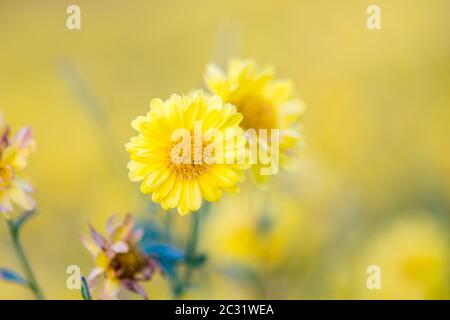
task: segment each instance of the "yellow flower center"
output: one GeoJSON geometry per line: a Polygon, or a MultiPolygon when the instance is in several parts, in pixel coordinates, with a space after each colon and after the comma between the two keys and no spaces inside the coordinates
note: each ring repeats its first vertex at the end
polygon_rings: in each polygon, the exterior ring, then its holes
{"type": "Polygon", "coordinates": [[[128,252],[124,253],[120,253],[116,254],[110,263],[110,268],[114,271],[115,275],[120,279],[133,279],[139,273],[147,266],[147,260],[144,254],[136,248],[131,248],[128,252]]]}
{"type": "Polygon", "coordinates": [[[231,101],[231,103],[235,105],[240,113],[244,116],[241,125],[244,129],[276,129],[278,120],[275,106],[264,98],[258,95],[249,95],[241,98],[237,101],[231,101]]]}
{"type": "Polygon", "coordinates": [[[183,179],[191,180],[195,179],[209,170],[211,163],[210,159],[205,159],[205,150],[210,142],[202,141],[201,146],[195,146],[194,136],[191,135],[190,141],[177,141],[167,148],[168,153],[167,160],[167,165],[168,169],[183,179]],[[184,154],[184,148],[190,148],[189,154],[184,154]],[[175,155],[178,161],[174,161],[173,156],[175,155]]]}

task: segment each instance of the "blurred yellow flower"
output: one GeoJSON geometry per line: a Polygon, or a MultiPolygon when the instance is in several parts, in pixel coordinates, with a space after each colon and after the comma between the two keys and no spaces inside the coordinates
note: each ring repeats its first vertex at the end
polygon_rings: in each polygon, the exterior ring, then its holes
{"type": "Polygon", "coordinates": [[[397,221],[374,241],[368,249],[368,254],[373,264],[378,264],[382,271],[383,287],[379,292],[375,290],[370,292],[380,297],[391,299],[436,299],[448,297],[448,278],[447,271],[449,267],[449,248],[445,233],[429,216],[418,214],[397,221]]]}
{"type": "MultiPolygon", "coordinates": [[[[269,131],[266,137],[270,137],[270,130],[279,129],[279,161],[281,168],[292,168],[292,158],[296,158],[302,137],[300,131],[299,119],[304,109],[303,104],[295,98],[291,81],[287,80],[275,80],[273,69],[269,68],[259,70],[253,61],[245,60],[231,60],[226,74],[214,64],[208,65],[205,77],[205,82],[212,93],[221,97],[225,103],[230,103],[236,106],[238,111],[244,115],[242,126],[245,130],[252,129],[256,130],[258,135],[257,143],[260,149],[268,150],[271,143],[270,139],[261,137],[258,131],[263,128],[269,131]]],[[[270,176],[261,174],[262,163],[258,161],[251,169],[253,176],[260,185],[264,185],[270,176]]]]}
{"type": "Polygon", "coordinates": [[[280,202],[276,206],[279,210],[273,210],[272,204],[264,204],[263,198],[268,196],[264,194],[246,193],[236,201],[221,208],[222,212],[227,214],[227,219],[221,219],[217,216],[211,216],[205,229],[205,237],[209,239],[207,246],[208,251],[212,253],[212,259],[218,259],[220,264],[226,261],[238,263],[256,270],[270,271],[284,265],[292,254],[292,250],[298,247],[295,236],[299,233],[301,222],[301,214],[298,207],[294,210],[290,210],[288,201],[280,202]],[[256,203],[248,204],[246,196],[252,197],[256,203]]]}
{"type": "Polygon", "coordinates": [[[35,206],[35,202],[29,194],[33,192],[33,188],[29,181],[29,177],[24,173],[28,163],[28,158],[35,148],[35,143],[32,137],[32,133],[31,128],[27,127],[23,128],[15,135],[11,139],[11,135],[9,126],[4,124],[2,117],[0,113],[0,210],[8,219],[13,209],[13,203],[25,210],[32,210],[35,206]]]}
{"type": "Polygon", "coordinates": [[[144,194],[152,194],[152,201],[161,204],[164,209],[177,208],[179,213],[184,215],[197,210],[201,207],[203,198],[211,202],[217,201],[222,195],[223,191],[234,192],[238,190],[237,184],[243,177],[242,171],[247,167],[239,161],[246,154],[245,138],[239,125],[242,120],[242,115],[236,111],[235,107],[229,104],[224,105],[219,97],[215,96],[207,98],[202,91],[197,91],[188,96],[172,95],[169,100],[152,99],[149,113],[145,116],[140,116],[132,122],[132,127],[138,131],[140,135],[133,137],[126,147],[132,158],[128,165],[129,177],[132,181],[142,181],[141,190],[144,194]],[[223,161],[219,161],[221,156],[223,161]]]}
{"type": "Polygon", "coordinates": [[[341,274],[339,292],[345,292],[354,288],[355,292],[349,296],[364,299],[448,299],[450,294],[448,269],[450,265],[449,256],[449,246],[447,236],[444,229],[428,214],[411,212],[407,215],[398,219],[390,226],[377,235],[368,245],[362,254],[358,256],[357,262],[353,268],[348,269],[346,274],[341,274]],[[381,271],[381,288],[377,290],[370,290],[366,287],[367,269],[368,265],[377,265],[381,271]],[[354,281],[349,280],[356,276],[354,281]]]}
{"type": "Polygon", "coordinates": [[[82,242],[87,249],[94,257],[96,266],[89,275],[90,286],[95,287],[101,275],[105,277],[103,292],[101,294],[102,299],[117,299],[121,287],[138,294],[147,300],[147,294],[138,281],[143,281],[150,280],[157,267],[157,261],[143,253],[139,248],[138,244],[143,235],[143,229],[134,230],[134,221],[131,215],[127,215],[123,221],[119,223],[114,223],[114,216],[109,219],[107,226],[109,236],[107,240],[93,228],[91,226],[91,238],[84,236],[81,237],[82,242]]]}

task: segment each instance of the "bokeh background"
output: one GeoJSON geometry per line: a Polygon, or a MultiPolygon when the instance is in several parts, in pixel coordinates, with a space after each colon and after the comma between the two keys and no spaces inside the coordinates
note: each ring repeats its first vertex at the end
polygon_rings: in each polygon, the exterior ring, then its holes
{"type": "MultiPolygon", "coordinates": [[[[38,148],[30,163],[29,171],[37,188],[38,215],[24,227],[23,241],[38,278],[48,297],[54,299],[80,299],[80,292],[66,289],[66,267],[76,263],[86,275],[94,265],[79,240],[80,234],[87,233],[87,221],[101,229],[109,214],[131,212],[144,222],[153,214],[148,201],[127,178],[125,144],[134,133],[130,125],[131,120],[147,111],[150,99],[156,97],[166,98],[173,93],[185,93],[202,86],[205,65],[212,61],[224,66],[231,57],[253,58],[262,65],[274,64],[278,76],[293,79],[300,96],[307,105],[304,123],[307,148],[298,160],[298,171],[294,174],[281,174],[274,179],[268,192],[257,191],[249,184],[244,184],[239,194],[225,197],[203,222],[200,250],[208,255],[207,264],[195,274],[194,285],[184,298],[234,298],[341,299],[390,298],[449,299],[450,145],[450,24],[450,2],[446,0],[376,0],[382,11],[382,30],[372,32],[366,28],[366,8],[374,1],[302,1],[298,0],[242,1],[237,0],[93,1],[3,1],[0,6],[0,109],[15,131],[26,123],[33,126],[38,148]],[[366,267],[372,264],[380,265],[382,273],[382,290],[371,291],[366,288],[366,267]],[[82,30],[66,30],[66,9],[71,3],[81,6],[82,30]]],[[[4,223],[0,225],[0,266],[18,269],[4,223]]],[[[24,299],[33,298],[28,291],[16,285],[0,282],[0,298],[24,299]]],[[[168,283],[160,276],[147,286],[151,299],[171,298],[168,283]]],[[[178,240],[181,246],[188,218],[175,216],[178,240]]]]}

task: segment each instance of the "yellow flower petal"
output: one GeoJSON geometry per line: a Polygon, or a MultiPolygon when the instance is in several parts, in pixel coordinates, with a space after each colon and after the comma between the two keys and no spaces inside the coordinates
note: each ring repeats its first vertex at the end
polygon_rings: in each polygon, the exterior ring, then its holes
{"type": "Polygon", "coordinates": [[[81,241],[82,243],[91,254],[95,257],[98,255],[101,250],[98,246],[96,242],[91,238],[86,236],[81,236],[81,241]]]}
{"type": "Polygon", "coordinates": [[[110,262],[110,260],[108,256],[107,256],[105,252],[102,251],[98,253],[95,259],[95,263],[97,267],[101,268],[104,270],[107,268],[110,262]]]}
{"type": "Polygon", "coordinates": [[[116,299],[120,289],[120,282],[118,279],[114,279],[108,278],[109,279],[105,279],[104,288],[104,294],[107,296],[104,298],[112,299],[116,299]]]}
{"type": "Polygon", "coordinates": [[[189,186],[190,204],[189,209],[192,211],[196,211],[201,207],[202,201],[202,197],[198,181],[194,180],[189,182],[189,186]]]}

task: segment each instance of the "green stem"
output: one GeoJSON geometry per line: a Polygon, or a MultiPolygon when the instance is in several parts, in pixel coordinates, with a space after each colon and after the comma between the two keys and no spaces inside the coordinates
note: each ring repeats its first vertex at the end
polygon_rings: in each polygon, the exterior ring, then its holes
{"type": "Polygon", "coordinates": [[[195,261],[197,257],[197,251],[201,228],[200,227],[200,222],[202,215],[204,215],[208,212],[210,207],[210,203],[205,203],[202,209],[197,212],[191,213],[191,224],[185,251],[185,259],[186,267],[185,272],[182,279],[176,279],[175,287],[174,292],[176,297],[180,297],[184,291],[190,284],[192,275],[197,265],[195,261]]]}
{"type": "Polygon", "coordinates": [[[201,212],[197,212],[192,214],[191,227],[190,236],[186,246],[185,257],[187,265],[184,280],[184,284],[189,285],[191,277],[193,272],[194,266],[193,262],[196,257],[196,254],[199,238],[201,212]]]}
{"type": "Polygon", "coordinates": [[[20,241],[19,234],[19,229],[13,221],[9,220],[7,222],[13,244],[17,257],[22,268],[24,274],[26,278],[30,289],[38,300],[43,300],[44,296],[37,282],[32,270],[20,241]]]}

